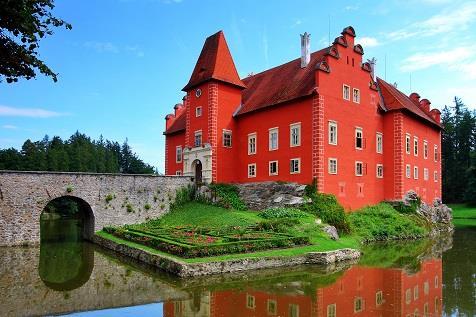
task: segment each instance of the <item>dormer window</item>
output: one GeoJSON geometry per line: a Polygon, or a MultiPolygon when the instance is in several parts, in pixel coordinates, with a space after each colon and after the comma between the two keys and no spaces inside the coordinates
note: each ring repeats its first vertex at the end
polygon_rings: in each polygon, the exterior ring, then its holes
{"type": "Polygon", "coordinates": [[[202,94],[202,92],[200,88],[199,88],[195,90],[195,95],[198,99],[202,94]]]}

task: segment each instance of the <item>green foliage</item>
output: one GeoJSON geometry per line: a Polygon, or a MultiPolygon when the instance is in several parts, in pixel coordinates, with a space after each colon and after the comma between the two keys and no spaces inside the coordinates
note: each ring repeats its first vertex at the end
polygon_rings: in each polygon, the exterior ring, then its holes
{"type": "Polygon", "coordinates": [[[151,209],[151,205],[148,203],[147,202],[144,206],[145,211],[146,210],[150,210],[151,209]]]}
{"type": "Polygon", "coordinates": [[[259,213],[259,216],[265,219],[290,218],[304,218],[309,216],[310,215],[296,208],[285,208],[281,207],[279,208],[273,208],[267,209],[259,213]]]}
{"type": "Polygon", "coordinates": [[[68,193],[72,193],[74,189],[73,186],[69,185],[70,186],[67,186],[66,190],[68,193]]]}
{"type": "Polygon", "coordinates": [[[108,194],[105,198],[106,202],[108,203],[114,199],[115,198],[115,194],[110,194],[112,193],[108,194]]]}
{"type": "Polygon", "coordinates": [[[334,195],[329,194],[317,193],[309,196],[312,200],[312,202],[301,207],[301,210],[314,215],[318,217],[324,222],[335,227],[341,233],[350,233],[350,228],[348,220],[343,207],[340,205],[334,195]]]}
{"type": "Polygon", "coordinates": [[[314,177],[312,183],[310,185],[306,185],[305,190],[306,196],[310,197],[316,195],[317,193],[317,179],[318,178],[314,177]]]}
{"type": "Polygon", "coordinates": [[[127,212],[131,213],[136,211],[134,209],[133,207],[130,203],[128,203],[125,205],[127,212]]]}
{"type": "Polygon", "coordinates": [[[53,34],[53,28],[64,27],[69,30],[73,28],[70,24],[52,15],[51,11],[54,7],[54,0],[30,1],[32,0],[0,0],[0,57],[0,82],[3,76],[8,83],[17,82],[19,78],[31,79],[36,77],[36,71],[38,70],[43,74],[50,77],[56,82],[57,80],[57,74],[48,67],[43,61],[38,58],[39,41],[46,36],[53,34]]]}
{"type": "MultiPolygon", "coordinates": [[[[169,209],[173,210],[182,206],[188,203],[194,199],[195,193],[195,188],[194,186],[188,185],[187,187],[183,187],[177,190],[176,191],[175,201],[171,204],[171,208],[169,209]]],[[[171,200],[172,198],[173,197],[168,198],[171,200]]]]}
{"type": "Polygon", "coordinates": [[[219,198],[217,205],[226,208],[232,208],[236,210],[247,210],[246,206],[243,202],[239,196],[238,192],[238,188],[234,185],[230,184],[213,184],[213,183],[209,185],[210,190],[219,198]]]}
{"type": "Polygon", "coordinates": [[[415,215],[405,215],[398,212],[390,205],[386,203],[382,203],[377,205],[363,208],[352,213],[348,216],[353,232],[361,237],[365,242],[402,239],[413,239],[422,237],[426,235],[427,231],[424,220],[415,215]]]}
{"type": "Polygon", "coordinates": [[[416,214],[418,208],[420,207],[421,203],[421,199],[419,196],[416,201],[413,201],[409,204],[405,204],[404,202],[400,201],[392,202],[391,204],[394,209],[401,213],[408,214],[416,214]]]}
{"type": "Polygon", "coordinates": [[[257,228],[260,230],[270,231],[281,232],[286,232],[291,228],[299,224],[299,220],[295,218],[279,218],[277,219],[273,219],[265,221],[262,221],[258,223],[257,228]]]}
{"type": "Polygon", "coordinates": [[[55,136],[51,141],[47,135],[40,141],[33,142],[26,139],[20,152],[12,148],[0,150],[0,170],[52,171],[73,172],[121,173],[136,174],[150,174],[154,173],[154,168],[140,160],[135,153],[133,153],[126,141],[122,146],[118,143],[105,140],[101,137],[97,141],[90,138],[83,134],[77,132],[68,139],[64,141],[59,137],[55,136]]]}

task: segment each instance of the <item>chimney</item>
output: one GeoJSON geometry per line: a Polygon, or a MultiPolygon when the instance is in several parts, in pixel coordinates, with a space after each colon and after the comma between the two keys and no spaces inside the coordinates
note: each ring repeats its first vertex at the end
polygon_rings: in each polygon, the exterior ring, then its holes
{"type": "Polygon", "coordinates": [[[437,109],[432,109],[430,112],[433,118],[437,123],[441,123],[441,112],[437,109]]]}
{"type": "Polygon", "coordinates": [[[300,35],[301,37],[301,68],[306,68],[310,61],[310,34],[306,32],[305,33],[300,35]]]}
{"type": "Polygon", "coordinates": [[[415,104],[419,105],[420,103],[420,95],[418,93],[414,92],[412,93],[411,93],[409,97],[415,104]]]}
{"type": "Polygon", "coordinates": [[[375,57],[371,58],[373,59],[367,59],[367,61],[370,65],[371,69],[371,76],[374,81],[375,79],[375,71],[376,63],[377,61],[375,57]]]}
{"type": "Polygon", "coordinates": [[[179,110],[182,108],[182,104],[176,104],[174,107],[174,114],[176,118],[178,115],[179,110]]]}
{"type": "Polygon", "coordinates": [[[431,102],[427,99],[422,99],[420,102],[420,104],[421,108],[425,110],[426,112],[430,112],[430,106],[431,102]]]}

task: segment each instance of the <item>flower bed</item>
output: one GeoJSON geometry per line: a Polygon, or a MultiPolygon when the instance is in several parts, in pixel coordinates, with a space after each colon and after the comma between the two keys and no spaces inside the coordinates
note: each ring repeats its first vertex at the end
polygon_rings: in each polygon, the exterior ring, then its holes
{"type": "Polygon", "coordinates": [[[117,228],[113,227],[105,227],[104,231],[122,239],[137,243],[162,251],[185,258],[203,257],[227,254],[241,253],[278,248],[283,248],[309,244],[309,238],[304,236],[294,236],[287,234],[268,231],[260,231],[258,227],[249,227],[245,228],[235,227],[219,229],[213,228],[169,227],[134,225],[117,228]]]}

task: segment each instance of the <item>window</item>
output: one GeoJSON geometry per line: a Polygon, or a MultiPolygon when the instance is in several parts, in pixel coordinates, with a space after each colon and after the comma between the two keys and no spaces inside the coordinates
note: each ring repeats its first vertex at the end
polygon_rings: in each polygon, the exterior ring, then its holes
{"type": "Polygon", "coordinates": [[[267,310],[268,314],[272,315],[276,315],[277,313],[277,302],[274,300],[268,300],[267,303],[267,310]]]}
{"type": "Polygon", "coordinates": [[[196,109],[196,117],[200,117],[202,114],[202,107],[196,107],[195,111],[196,109]]]}
{"type": "Polygon", "coordinates": [[[424,168],[424,180],[427,181],[428,181],[429,177],[429,173],[428,168],[424,168]]]}
{"type": "Polygon", "coordinates": [[[363,147],[363,133],[361,128],[356,128],[355,131],[355,145],[356,149],[362,149],[363,147]]]}
{"type": "Polygon", "coordinates": [[[256,154],[257,146],[256,148],[257,142],[257,138],[256,133],[253,133],[248,135],[248,155],[251,155],[256,154]]]}
{"type": "Polygon", "coordinates": [[[383,178],[383,164],[377,164],[376,169],[376,177],[379,178],[383,178]]]}
{"type": "Polygon", "coordinates": [[[290,146],[293,147],[300,146],[301,144],[301,123],[295,123],[290,125],[290,146]]]}
{"type": "Polygon", "coordinates": [[[202,92],[200,88],[198,88],[197,90],[196,88],[195,94],[198,99],[202,94],[202,92]]]}
{"type": "Polygon", "coordinates": [[[223,146],[226,147],[231,147],[232,145],[232,131],[228,130],[223,130],[223,146]]]}
{"type": "Polygon", "coordinates": [[[269,164],[269,174],[270,176],[274,175],[278,175],[278,161],[270,161],[269,164]]]}
{"type": "Polygon", "coordinates": [[[383,292],[381,291],[377,291],[376,294],[376,306],[379,306],[383,304],[383,292]]]}
{"type": "Polygon", "coordinates": [[[435,276],[434,281],[434,287],[437,288],[439,287],[439,280],[438,276],[435,276]]]}
{"type": "Polygon", "coordinates": [[[406,177],[409,178],[411,177],[411,167],[408,163],[406,166],[406,177]]]}
{"type": "Polygon", "coordinates": [[[328,130],[328,140],[329,144],[333,145],[337,145],[337,135],[338,137],[337,130],[337,123],[333,121],[329,121],[328,130]]]}
{"type": "Polygon", "coordinates": [[[438,182],[438,172],[436,171],[434,171],[434,182],[438,182]]]}
{"type": "Polygon", "coordinates": [[[426,281],[424,283],[424,294],[427,295],[429,294],[429,283],[430,282],[426,281]]]}
{"type": "Polygon", "coordinates": [[[246,298],[246,307],[250,309],[254,309],[255,307],[255,297],[251,295],[247,295],[246,298]]]}
{"type": "Polygon", "coordinates": [[[182,172],[183,171],[180,170],[176,171],[176,175],[179,176],[183,175],[182,174],[182,172]]]}
{"type": "Polygon", "coordinates": [[[252,178],[256,177],[256,163],[251,163],[253,164],[248,164],[248,178],[252,178]]]}
{"type": "Polygon", "coordinates": [[[405,293],[405,300],[406,304],[410,304],[411,302],[411,289],[407,289],[405,293]]]}
{"type": "Polygon", "coordinates": [[[278,148],[278,128],[273,128],[269,129],[269,149],[270,151],[279,149],[278,148]]]}
{"type": "Polygon", "coordinates": [[[295,174],[300,173],[300,158],[290,159],[290,172],[291,174],[295,174]]]}
{"type": "Polygon", "coordinates": [[[418,167],[416,166],[414,166],[414,179],[418,179],[418,167]]]}
{"type": "Polygon", "coordinates": [[[363,174],[363,163],[358,161],[356,162],[355,163],[355,175],[358,176],[362,176],[363,174]]]}
{"type": "Polygon", "coordinates": [[[356,103],[360,103],[360,93],[359,89],[353,88],[353,102],[356,103]]]}
{"type": "Polygon", "coordinates": [[[417,156],[418,156],[418,138],[416,137],[414,137],[414,155],[417,156]]]}
{"type": "Polygon", "coordinates": [[[331,304],[327,306],[327,317],[336,317],[336,304],[331,304]]]}
{"type": "Polygon", "coordinates": [[[410,135],[408,134],[406,134],[406,144],[405,142],[406,152],[408,154],[410,154],[411,147],[410,142],[410,135]]]}
{"type": "Polygon", "coordinates": [[[354,299],[354,312],[361,312],[363,309],[363,299],[360,297],[358,297],[354,299]]]}
{"type": "Polygon", "coordinates": [[[348,100],[350,100],[350,86],[346,85],[343,85],[343,99],[348,100]]]}
{"type": "Polygon", "coordinates": [[[195,131],[195,137],[194,141],[195,147],[200,147],[202,144],[202,132],[200,129],[199,131],[195,131]]]}
{"type": "Polygon", "coordinates": [[[337,159],[335,158],[329,158],[328,163],[328,173],[331,174],[337,174],[337,159]]]}
{"type": "Polygon", "coordinates": [[[426,302],[424,305],[424,310],[423,308],[424,314],[424,316],[427,317],[429,316],[429,304],[426,302]]]}
{"type": "Polygon", "coordinates": [[[379,132],[377,132],[376,137],[376,152],[381,154],[382,152],[383,154],[383,134],[379,132]]]}
{"type": "Polygon", "coordinates": [[[419,287],[417,284],[414,288],[414,293],[413,291],[414,299],[415,300],[417,300],[419,297],[419,287]]]}
{"type": "Polygon", "coordinates": [[[299,305],[295,304],[290,304],[289,307],[289,317],[299,317],[299,305]]]}
{"type": "Polygon", "coordinates": [[[436,144],[434,147],[434,161],[437,162],[438,160],[438,147],[436,144]]]}
{"type": "Polygon", "coordinates": [[[182,148],[181,146],[177,146],[176,149],[176,163],[181,163],[182,161],[182,148]]]}
{"type": "Polygon", "coordinates": [[[424,153],[424,159],[427,159],[428,157],[428,143],[425,139],[424,142],[424,150],[423,155],[424,153]]]}

